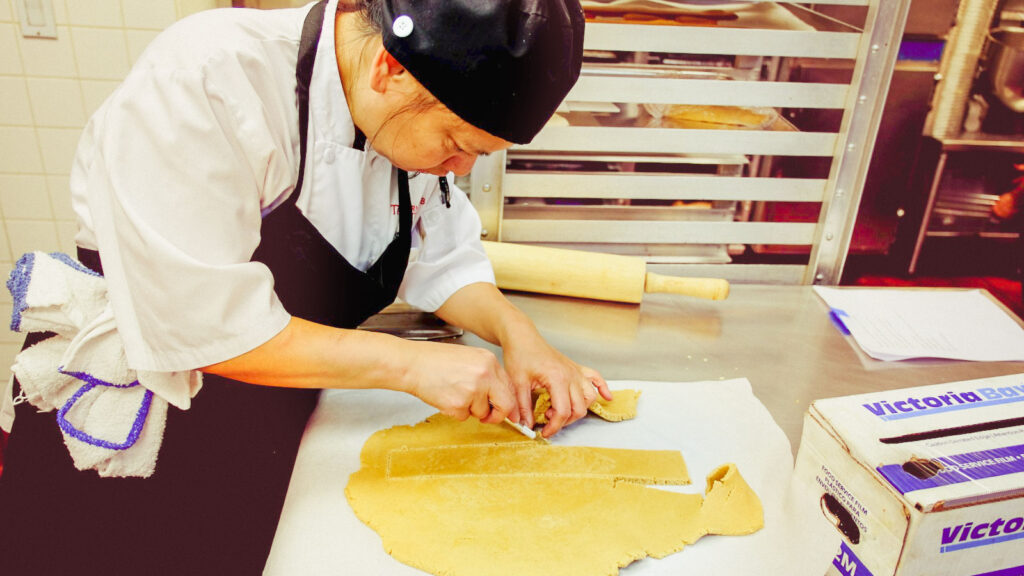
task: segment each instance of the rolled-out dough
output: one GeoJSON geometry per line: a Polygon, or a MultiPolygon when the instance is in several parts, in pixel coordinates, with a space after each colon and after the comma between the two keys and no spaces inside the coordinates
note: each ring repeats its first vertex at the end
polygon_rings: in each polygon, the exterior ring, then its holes
{"type": "MultiPolygon", "coordinates": [[[[613,398],[610,402],[600,397],[590,406],[589,411],[604,420],[614,422],[632,419],[636,416],[638,402],[641,391],[625,389],[613,391],[613,398]]],[[[534,418],[536,426],[547,423],[546,411],[551,407],[550,396],[546,390],[541,390],[534,400],[534,418]]]]}
{"type": "Polygon", "coordinates": [[[350,477],[345,493],[356,515],[380,535],[385,550],[399,561],[434,574],[450,576],[483,576],[541,574],[615,575],[618,569],[646,556],[661,557],[677,552],[706,534],[748,535],[764,526],[760,501],[731,463],[714,470],[707,478],[706,495],[676,493],[649,487],[644,484],[687,483],[684,463],[659,451],[562,447],[536,442],[524,442],[522,436],[507,427],[482,424],[473,419],[461,423],[438,413],[416,426],[399,426],[374,433],[363,447],[360,469],[350,477]]]}

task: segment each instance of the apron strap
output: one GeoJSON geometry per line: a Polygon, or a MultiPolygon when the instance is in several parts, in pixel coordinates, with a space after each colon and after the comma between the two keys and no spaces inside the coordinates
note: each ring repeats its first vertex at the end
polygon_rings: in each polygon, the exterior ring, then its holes
{"type": "Polygon", "coordinates": [[[304,21],[300,42],[296,71],[300,142],[300,160],[297,181],[293,191],[283,205],[295,203],[301,191],[304,178],[307,149],[309,105],[309,89],[313,72],[317,48],[323,24],[327,0],[322,0],[311,8],[304,21]]]}

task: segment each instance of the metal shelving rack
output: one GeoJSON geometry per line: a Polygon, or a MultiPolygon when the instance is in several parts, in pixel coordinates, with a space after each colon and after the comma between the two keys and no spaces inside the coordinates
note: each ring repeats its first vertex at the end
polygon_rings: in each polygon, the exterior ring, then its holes
{"type": "Polygon", "coordinates": [[[531,144],[480,159],[464,186],[482,218],[484,239],[549,245],[639,255],[647,258],[651,270],[675,275],[724,277],[733,281],[784,284],[839,283],[858,206],[910,0],[830,0],[813,4],[755,3],[736,12],[736,19],[718,26],[685,27],[588,21],[585,40],[587,53],[633,54],[638,65],[624,67],[637,75],[610,72],[600,63],[586,63],[580,81],[567,98],[569,126],[547,126],[531,144]],[[800,108],[841,110],[841,121],[833,132],[800,132],[787,125],[784,115],[771,128],[734,130],[663,127],[603,119],[597,114],[573,114],[574,103],[611,105],[642,119],[645,105],[674,104],[734,106],[777,111],[800,108]],[[787,81],[788,62],[801,59],[836,59],[852,65],[851,81],[843,85],[787,81]],[[760,202],[795,202],[820,204],[818,222],[752,221],[750,206],[760,202]],[[729,256],[745,246],[798,246],[809,253],[807,264],[738,264],[729,256]],[[831,159],[828,175],[820,178],[766,178],[764,164],[783,156],[831,159]],[[726,56],[752,68],[696,70],[691,66],[651,65],[644,61],[647,54],[677,55],[679,59],[726,56]],[[815,12],[815,4],[843,5],[864,15],[856,27],[815,12]],[[675,169],[676,164],[705,167],[693,174],[675,169]],[[702,209],[684,209],[672,205],[699,202],[702,209]]]}

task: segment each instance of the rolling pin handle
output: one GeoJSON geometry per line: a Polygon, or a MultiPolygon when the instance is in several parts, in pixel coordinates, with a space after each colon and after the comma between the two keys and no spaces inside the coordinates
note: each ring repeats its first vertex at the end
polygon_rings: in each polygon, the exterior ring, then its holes
{"type": "Polygon", "coordinates": [[[729,291],[729,285],[728,280],[712,278],[695,278],[668,276],[647,272],[645,282],[645,292],[651,293],[656,292],[678,294],[714,300],[722,300],[728,297],[729,291]]]}

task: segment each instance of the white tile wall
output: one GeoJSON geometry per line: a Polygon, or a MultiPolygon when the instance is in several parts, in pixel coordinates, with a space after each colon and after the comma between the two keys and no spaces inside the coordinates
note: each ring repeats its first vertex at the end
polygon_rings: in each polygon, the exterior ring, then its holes
{"type": "Polygon", "coordinates": [[[71,28],[63,26],[57,26],[57,39],[30,37],[22,37],[20,33],[15,34],[21,53],[23,68],[27,75],[38,77],[54,77],[73,78],[77,77],[74,53],[71,41],[71,28]]]}
{"type": "Polygon", "coordinates": [[[26,79],[20,76],[0,76],[0,102],[4,102],[0,109],[0,125],[15,126],[31,126],[33,122],[26,79]]]}
{"type": "MultiPolygon", "coordinates": [[[[21,37],[17,0],[0,0],[0,282],[4,282],[19,255],[36,250],[74,253],[77,224],[71,208],[68,175],[81,130],[90,116],[119,84],[134,61],[158,32],[180,18],[206,9],[231,6],[231,0],[42,0],[52,2],[57,28],[57,39],[29,38],[21,37]]],[[[23,337],[6,329],[12,300],[6,290],[0,286],[0,383],[6,382],[9,368],[23,337]]]]}
{"type": "Polygon", "coordinates": [[[159,30],[126,30],[125,35],[129,59],[131,63],[134,63],[142,53],[148,44],[159,34],[159,30]]]}
{"type": "Polygon", "coordinates": [[[81,27],[73,29],[72,36],[75,58],[78,64],[78,70],[81,78],[117,80],[123,79],[128,72],[129,66],[127,43],[125,37],[125,29],[87,28],[81,27]]]}
{"type": "Polygon", "coordinates": [[[0,126],[0,174],[39,173],[43,171],[42,157],[39,150],[39,145],[35,130],[31,127],[0,126]]]}
{"type": "Polygon", "coordinates": [[[23,69],[17,40],[16,39],[16,28],[14,24],[9,22],[7,23],[0,22],[0,74],[15,74],[19,75],[23,73],[23,69]]]}
{"type": "Polygon", "coordinates": [[[22,175],[0,174],[0,207],[5,219],[29,219],[52,218],[53,214],[48,191],[46,177],[42,175],[22,175]]]}
{"type": "Polygon", "coordinates": [[[133,29],[139,29],[162,30],[175,21],[177,17],[176,7],[173,2],[155,2],[151,0],[122,0],[123,15],[126,28],[133,29]]]}
{"type": "Polygon", "coordinates": [[[27,80],[29,96],[34,120],[37,126],[75,128],[80,128],[84,127],[86,119],[80,82],[76,79],[64,78],[31,78],[27,80]]]}
{"type": "Polygon", "coordinates": [[[68,22],[71,26],[98,27],[122,28],[124,24],[120,2],[105,0],[72,0],[66,3],[68,22]]]}

